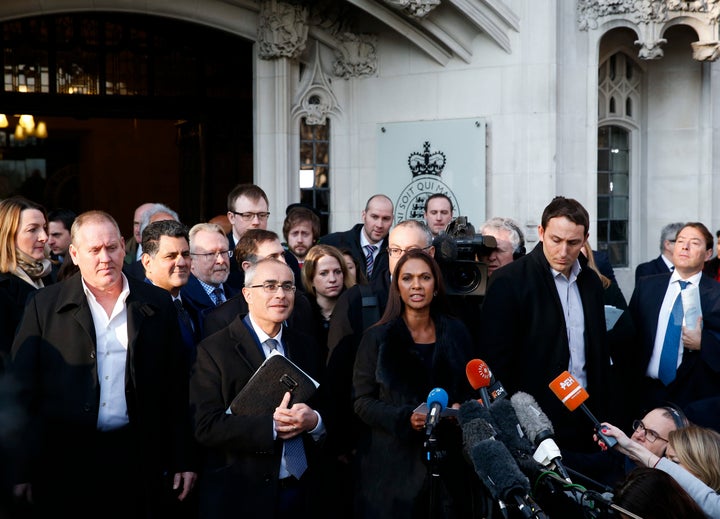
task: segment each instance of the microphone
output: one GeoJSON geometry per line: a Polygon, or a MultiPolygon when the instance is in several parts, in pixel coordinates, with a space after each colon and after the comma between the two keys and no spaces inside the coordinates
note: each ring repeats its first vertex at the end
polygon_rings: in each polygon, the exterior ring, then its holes
{"type": "Polygon", "coordinates": [[[617,444],[617,440],[610,436],[605,435],[601,432],[602,428],[600,423],[591,412],[584,403],[589,397],[588,393],[568,371],[564,371],[548,385],[553,392],[571,412],[580,407],[593,424],[597,435],[601,438],[607,447],[611,448],[617,444]]]}
{"type": "Polygon", "coordinates": [[[505,502],[513,500],[524,517],[529,518],[546,516],[539,507],[529,496],[530,488],[529,480],[518,468],[512,456],[503,443],[492,439],[487,439],[479,442],[472,448],[471,457],[474,469],[492,496],[498,503],[504,517],[508,517],[505,502]]]}
{"type": "Polygon", "coordinates": [[[430,391],[427,400],[427,406],[429,410],[426,419],[426,436],[428,437],[432,436],[434,428],[439,421],[441,413],[448,403],[448,394],[443,388],[435,388],[430,391]]]}
{"type": "Polygon", "coordinates": [[[466,375],[471,386],[476,390],[480,390],[483,406],[489,407],[491,400],[487,387],[490,385],[492,376],[489,368],[485,362],[479,359],[473,359],[468,362],[466,366],[466,375]]]}
{"type": "Polygon", "coordinates": [[[490,394],[491,399],[494,401],[498,399],[505,398],[508,394],[501,382],[495,378],[494,374],[490,370],[491,377],[490,384],[488,390],[490,394]]]}
{"type": "Polygon", "coordinates": [[[524,433],[522,429],[517,416],[510,400],[502,399],[493,403],[490,407],[489,411],[497,427],[498,433],[496,438],[503,442],[515,460],[520,470],[529,477],[534,479],[543,471],[543,467],[533,458],[534,447],[524,433]]]}
{"type": "Polygon", "coordinates": [[[552,423],[542,410],[532,395],[522,392],[517,392],[509,398],[521,426],[528,438],[537,448],[532,457],[544,467],[554,463],[557,470],[566,481],[572,482],[562,462],[561,452],[554,439],[554,429],[552,423]]]}

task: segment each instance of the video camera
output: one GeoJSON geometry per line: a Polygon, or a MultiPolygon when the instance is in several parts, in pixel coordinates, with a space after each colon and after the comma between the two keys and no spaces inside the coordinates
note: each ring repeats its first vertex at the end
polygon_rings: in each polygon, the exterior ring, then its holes
{"type": "Polygon", "coordinates": [[[462,295],[481,296],[485,295],[487,284],[487,265],[478,259],[483,256],[488,255],[497,245],[495,237],[476,234],[474,227],[468,220],[466,216],[458,216],[448,224],[445,232],[439,234],[433,241],[435,248],[435,258],[441,269],[446,286],[447,295],[462,295]]]}

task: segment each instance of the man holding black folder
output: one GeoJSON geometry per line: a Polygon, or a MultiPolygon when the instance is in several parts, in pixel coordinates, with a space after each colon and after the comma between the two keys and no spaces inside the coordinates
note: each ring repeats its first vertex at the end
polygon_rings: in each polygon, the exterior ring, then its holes
{"type": "MultiPolygon", "coordinates": [[[[238,513],[251,517],[305,517],[312,513],[309,487],[313,478],[313,461],[316,442],[325,434],[321,415],[306,403],[292,401],[292,391],[285,392],[282,398],[268,401],[263,412],[244,412],[231,404],[270,355],[284,355],[308,375],[317,380],[322,364],[318,346],[312,337],[290,329],[282,324],[292,311],[295,295],[294,275],[288,265],[269,257],[246,270],[243,292],[249,311],[247,316],[239,316],[225,328],[199,343],[197,359],[191,379],[190,398],[196,437],[207,449],[206,466],[200,481],[200,517],[237,517],[238,513]]],[[[290,390],[295,382],[284,375],[280,378],[290,390]]],[[[257,400],[266,398],[265,392],[258,391],[257,400]]],[[[268,395],[273,383],[268,381],[268,395]]]]}

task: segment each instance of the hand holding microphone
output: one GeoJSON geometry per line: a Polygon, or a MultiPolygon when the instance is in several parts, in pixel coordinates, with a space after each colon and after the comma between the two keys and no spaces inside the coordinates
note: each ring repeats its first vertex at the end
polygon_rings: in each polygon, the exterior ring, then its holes
{"type": "Polygon", "coordinates": [[[605,435],[602,431],[602,426],[584,403],[589,397],[588,393],[568,371],[564,371],[548,385],[553,392],[571,412],[580,407],[593,424],[597,435],[602,439],[606,446],[610,448],[616,445],[617,441],[614,437],[605,435]]]}
{"type": "Polygon", "coordinates": [[[426,436],[428,437],[432,436],[435,427],[439,421],[442,412],[447,406],[449,398],[447,392],[441,388],[434,388],[428,395],[427,401],[428,413],[425,420],[425,426],[426,436]]]}

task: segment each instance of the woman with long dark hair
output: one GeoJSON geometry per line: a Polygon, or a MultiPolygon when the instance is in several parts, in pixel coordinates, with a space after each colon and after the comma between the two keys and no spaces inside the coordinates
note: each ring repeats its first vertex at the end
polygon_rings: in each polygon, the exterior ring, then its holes
{"type": "Polygon", "coordinates": [[[439,467],[443,484],[438,492],[437,480],[430,475],[426,462],[428,455],[424,446],[426,414],[415,409],[426,400],[430,391],[437,387],[447,391],[450,403],[458,404],[472,397],[472,390],[465,375],[465,367],[473,355],[472,339],[464,324],[446,313],[445,289],[439,267],[433,258],[421,250],[408,250],[398,262],[394,271],[386,310],[379,322],[364,333],[356,359],[353,379],[355,412],[370,429],[369,435],[359,448],[360,478],[357,516],[371,518],[412,518],[426,515],[430,509],[453,509],[457,516],[466,512],[458,501],[450,499],[448,492],[462,494],[463,478],[466,482],[458,423],[442,419],[435,429],[437,444],[446,452],[439,467]]]}

